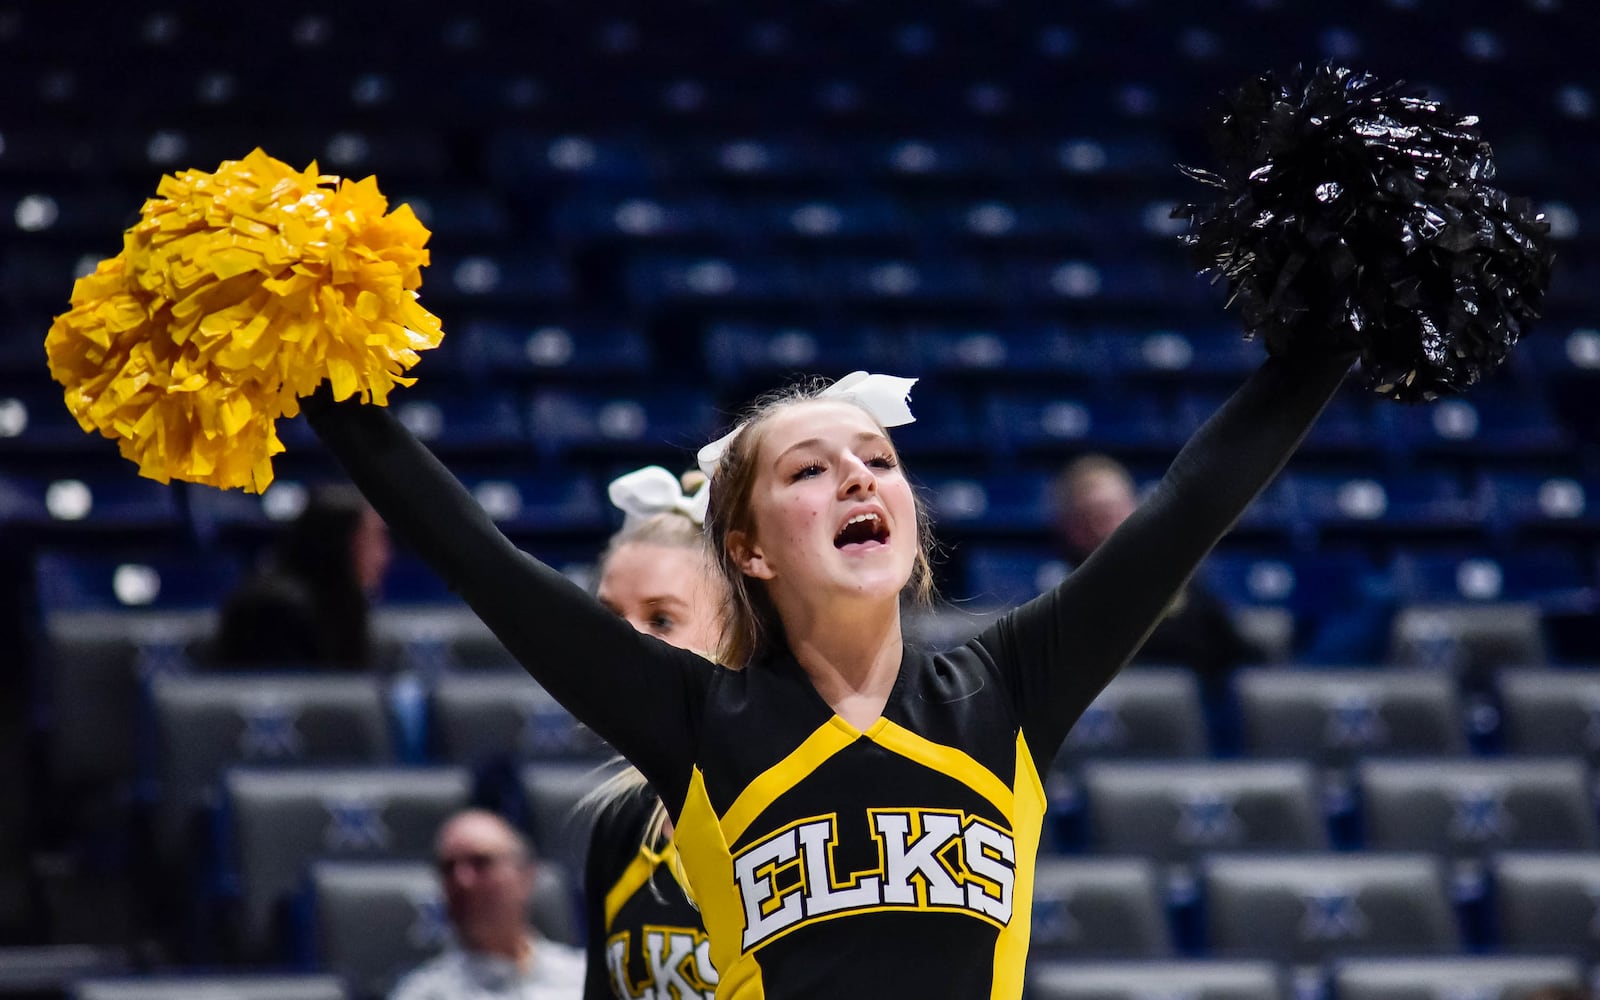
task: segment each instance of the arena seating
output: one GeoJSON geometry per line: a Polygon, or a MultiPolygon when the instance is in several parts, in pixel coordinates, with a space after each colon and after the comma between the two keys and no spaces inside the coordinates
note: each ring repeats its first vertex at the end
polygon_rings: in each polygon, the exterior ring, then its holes
{"type": "Polygon", "coordinates": [[[1030,998],[1510,999],[1543,982],[1591,982],[1597,961],[1595,764],[1600,757],[1600,203],[1591,192],[1600,96],[1586,78],[1597,15],[1577,0],[1362,0],[1344,5],[1146,0],[830,3],[764,11],[740,5],[397,3],[381,15],[306,0],[217,10],[199,0],[138,0],[98,9],[93,33],[70,3],[0,6],[0,234],[0,534],[34,576],[15,613],[40,641],[26,664],[26,773],[39,775],[30,814],[33,941],[126,949],[161,978],[105,978],[86,965],[79,1000],[371,997],[420,956],[431,825],[452,806],[492,798],[525,823],[559,891],[575,889],[583,832],[566,818],[608,751],[528,678],[427,567],[402,550],[375,615],[383,675],[334,681],[281,670],[253,678],[204,677],[194,653],[213,631],[215,607],[315,486],[340,475],[302,420],[284,421],[276,484],[262,497],[140,479],[111,442],[81,432],[49,378],[39,342],[79,276],[107,255],[163,172],[213,166],[253,149],[379,183],[434,230],[422,297],[448,331],[393,408],[446,460],[515,542],[582,582],[618,516],[603,500],[609,478],[646,462],[681,470],[752,395],[794,376],[877,369],[917,376],[917,422],[894,433],[936,519],[940,605],[907,618],[915,635],[956,642],[1067,572],[1050,536],[1050,480],[1070,458],[1100,450],[1126,462],[1143,488],[1262,357],[1185,258],[1170,207],[1204,194],[1172,165],[1208,162],[1201,120],[1221,91],[1260,70],[1331,58],[1412,80],[1481,117],[1507,189],[1532,195],[1550,219],[1560,255],[1545,317],[1503,370],[1460,400],[1402,408],[1347,389],[1200,574],[1269,652],[1212,692],[1175,667],[1130,669],[1090,706],[1046,780],[1051,812],[1038,872],[1030,998]],[[395,952],[349,931],[352,905],[395,922],[395,952]],[[99,906],[133,915],[101,940],[64,940],[99,906]],[[188,879],[152,877],[200,833],[204,842],[188,879]]]}

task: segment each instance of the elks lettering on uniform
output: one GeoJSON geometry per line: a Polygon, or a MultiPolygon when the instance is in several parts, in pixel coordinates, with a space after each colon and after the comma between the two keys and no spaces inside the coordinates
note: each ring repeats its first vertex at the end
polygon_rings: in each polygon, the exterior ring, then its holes
{"type": "Polygon", "coordinates": [[[625,931],[608,938],[606,948],[606,962],[616,995],[641,1000],[713,1000],[718,977],[710,957],[710,942],[705,933],[697,929],[644,925],[644,953],[649,972],[643,982],[636,983],[631,980],[627,966],[631,932],[625,931]]]}
{"type": "Polygon", "coordinates": [[[831,914],[872,909],[911,909],[968,912],[1005,925],[1011,917],[1016,855],[1012,834],[981,818],[949,810],[868,809],[868,826],[879,847],[880,869],[842,874],[835,869],[833,850],[838,841],[836,814],[803,819],[746,847],[734,857],[734,876],[746,914],[742,948],[749,950],[781,932],[831,914]]]}

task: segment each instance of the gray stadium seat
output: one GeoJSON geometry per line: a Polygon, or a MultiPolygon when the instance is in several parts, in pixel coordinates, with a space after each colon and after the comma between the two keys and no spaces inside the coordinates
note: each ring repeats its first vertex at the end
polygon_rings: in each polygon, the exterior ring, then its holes
{"type": "Polygon", "coordinates": [[[1172,954],[1172,944],[1155,865],[1144,858],[1040,858],[1036,865],[1030,946],[1033,956],[1109,958],[1158,958],[1172,954]]]}
{"type": "Polygon", "coordinates": [[[1098,756],[1136,757],[1206,756],[1210,750],[1197,680],[1192,671],[1173,667],[1132,667],[1121,672],[1092,703],[1069,732],[1061,753],[1062,762],[1098,756]]]}
{"type": "Polygon", "coordinates": [[[581,873],[593,819],[592,812],[577,813],[576,809],[581,799],[614,772],[613,767],[597,767],[594,763],[538,762],[522,768],[520,782],[527,806],[527,829],[535,849],[541,858],[563,864],[570,873],[581,873]]]}
{"type": "Polygon", "coordinates": [[[1181,861],[1218,849],[1325,849],[1328,845],[1327,831],[1311,766],[1303,761],[1110,762],[1096,761],[1083,765],[1091,844],[1099,851],[1147,854],[1160,860],[1181,861]]]}
{"type": "Polygon", "coordinates": [[[1435,856],[1419,854],[1365,855],[1304,854],[1300,855],[1217,855],[1204,860],[1202,878],[1208,945],[1214,955],[1267,958],[1279,961],[1315,962],[1342,955],[1438,954],[1457,951],[1460,936],[1445,885],[1442,863],[1435,856]]]}
{"type": "Polygon", "coordinates": [[[1427,959],[1407,958],[1350,960],[1336,964],[1332,972],[1333,994],[1336,1000],[1520,1000],[1541,986],[1560,985],[1579,987],[1582,983],[1580,964],[1569,958],[1456,957],[1427,959]]]}
{"type": "Polygon", "coordinates": [[[1465,604],[1419,604],[1404,608],[1397,615],[1392,626],[1390,659],[1400,664],[1452,670],[1475,684],[1501,666],[1546,663],[1546,652],[1542,637],[1539,606],[1515,601],[1465,604]]]}
{"type": "Polygon", "coordinates": [[[1240,712],[1243,748],[1251,754],[1304,756],[1332,766],[1346,764],[1363,754],[1458,753],[1467,751],[1461,710],[1453,678],[1446,671],[1404,670],[1264,668],[1239,670],[1233,681],[1240,712]]]}
{"type": "Polygon", "coordinates": [[[1366,760],[1359,768],[1367,846],[1377,849],[1430,850],[1468,857],[1504,847],[1531,849],[1588,849],[1596,846],[1596,826],[1585,767],[1577,758],[1509,759],[1366,760]]]}
{"type": "Polygon", "coordinates": [[[602,760],[612,755],[606,744],[579,722],[529,676],[520,670],[448,674],[441,676],[432,690],[431,707],[433,754],[439,760],[470,764],[510,754],[517,760],[563,758],[602,760]]]}
{"type": "Polygon", "coordinates": [[[70,783],[128,779],[134,776],[136,763],[135,714],[130,707],[138,703],[140,674],[181,663],[186,647],[212,631],[214,616],[203,612],[65,612],[52,614],[47,623],[51,668],[48,674],[52,703],[72,709],[58,712],[50,727],[53,769],[58,780],[70,783]]]}
{"type": "Polygon", "coordinates": [[[156,678],[151,686],[160,757],[162,840],[171,850],[184,848],[185,821],[201,806],[216,803],[222,771],[232,764],[382,764],[393,760],[393,739],[382,680],[370,675],[259,674],[231,675],[166,674],[156,678]]]}
{"type": "Polygon", "coordinates": [[[1291,995],[1278,968],[1273,963],[1254,961],[1200,961],[1088,963],[1059,961],[1031,962],[1026,975],[1026,995],[1032,1000],[1153,1000],[1157,998],[1182,998],[1186,1000],[1287,1000],[1291,995]]]}
{"type": "Polygon", "coordinates": [[[349,995],[341,981],[333,975],[274,975],[239,974],[233,975],[157,976],[141,978],[94,979],[77,982],[72,991],[73,1000],[347,1000],[349,995]]]}
{"type": "Polygon", "coordinates": [[[1600,854],[1556,852],[1507,852],[1495,856],[1490,860],[1500,949],[1510,952],[1580,954],[1590,961],[1600,960],[1600,854]]]}
{"type": "MultiPolygon", "coordinates": [[[[324,861],[313,864],[310,877],[314,903],[317,956],[322,966],[343,978],[356,998],[384,996],[400,976],[436,955],[449,941],[449,924],[438,876],[430,863],[417,861],[378,862],[324,861]]],[[[549,939],[575,945],[579,938],[572,889],[554,866],[540,866],[529,915],[538,931],[549,939]]]]}
{"type": "Polygon", "coordinates": [[[469,804],[470,775],[461,768],[381,768],[309,769],[231,770],[225,779],[242,895],[239,945],[247,956],[262,957],[272,952],[278,907],[301,885],[309,864],[319,858],[430,858],[437,829],[449,815],[469,804]]]}
{"type": "Polygon", "coordinates": [[[64,996],[71,983],[88,978],[108,976],[125,972],[130,961],[125,951],[119,948],[81,944],[48,945],[0,947],[0,996],[14,1000],[64,996]]]}
{"type": "Polygon", "coordinates": [[[1505,752],[1512,754],[1560,755],[1582,753],[1591,764],[1600,763],[1600,669],[1559,669],[1510,668],[1497,672],[1496,683],[1501,709],[1501,731],[1505,752]]]}
{"type": "Polygon", "coordinates": [[[375,608],[372,618],[372,629],[375,640],[398,649],[411,665],[430,673],[443,669],[519,669],[510,654],[476,615],[463,605],[408,605],[375,608]]]}

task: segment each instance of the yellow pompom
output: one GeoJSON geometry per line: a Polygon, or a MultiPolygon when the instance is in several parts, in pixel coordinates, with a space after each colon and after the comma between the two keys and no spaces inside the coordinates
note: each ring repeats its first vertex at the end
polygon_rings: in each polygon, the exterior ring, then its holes
{"type": "Polygon", "coordinates": [[[52,377],[66,387],[65,401],[83,429],[114,438],[143,476],[166,482],[173,478],[260,493],[272,480],[271,457],[284,449],[275,432],[275,419],[299,413],[298,400],[328,379],[338,400],[359,393],[364,401],[385,405],[391,387],[414,382],[401,374],[442,339],[441,323],[416,300],[429,232],[405,204],[391,212],[373,177],[354,182],[320,174],[315,163],[300,172],[256,149],[240,161],[225,161],[214,174],[191,170],[165,177],[124,239],[123,251],[74,284],[70,311],[56,317],[45,340],[52,377]]]}

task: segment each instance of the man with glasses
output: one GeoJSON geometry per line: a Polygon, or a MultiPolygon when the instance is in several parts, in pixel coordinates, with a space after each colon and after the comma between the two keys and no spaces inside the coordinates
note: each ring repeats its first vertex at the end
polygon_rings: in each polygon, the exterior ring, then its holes
{"type": "Polygon", "coordinates": [[[455,943],[441,955],[404,977],[391,994],[390,1000],[576,1000],[581,996],[585,972],[584,955],[577,949],[540,937],[528,921],[528,908],[535,881],[535,867],[526,841],[509,823],[494,813],[474,809],[457,813],[442,826],[436,841],[435,856],[455,943]]]}

